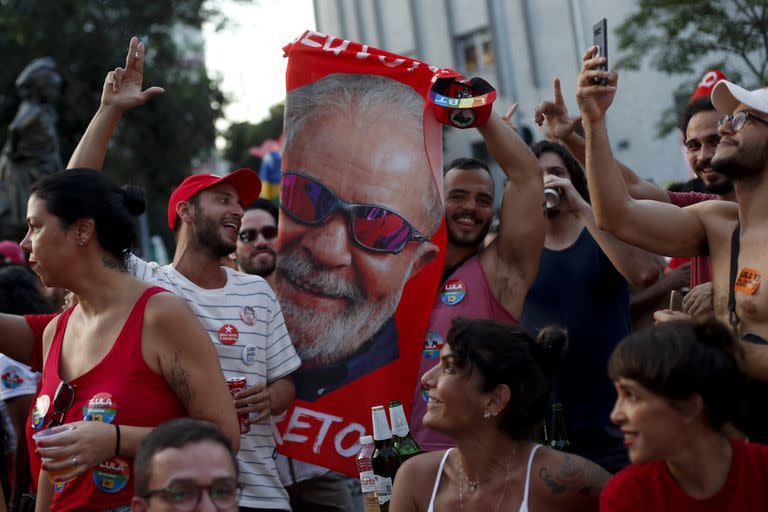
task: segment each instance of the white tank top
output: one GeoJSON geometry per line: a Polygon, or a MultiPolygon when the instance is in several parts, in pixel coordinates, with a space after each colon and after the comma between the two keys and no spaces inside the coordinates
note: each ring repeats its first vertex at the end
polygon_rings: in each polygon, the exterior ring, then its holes
{"type": "MultiPolygon", "coordinates": [[[[531,469],[535,453],[542,445],[536,444],[532,448],[529,456],[527,465],[523,499],[518,512],[528,512],[528,500],[531,469]]],[[[445,463],[449,455],[453,448],[449,448],[445,453],[440,463],[434,485],[427,512],[434,512],[434,502],[441,478],[445,463]]]]}

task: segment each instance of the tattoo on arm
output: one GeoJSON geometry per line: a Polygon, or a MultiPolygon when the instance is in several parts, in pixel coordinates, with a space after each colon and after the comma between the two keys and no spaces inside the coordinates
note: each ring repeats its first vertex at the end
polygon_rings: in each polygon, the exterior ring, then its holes
{"type": "Polygon", "coordinates": [[[190,374],[181,364],[180,352],[175,352],[168,379],[168,383],[184,406],[189,411],[189,406],[195,397],[195,393],[190,384],[190,374]]]}
{"type": "Polygon", "coordinates": [[[566,491],[567,487],[559,482],[555,481],[554,477],[551,475],[546,467],[542,467],[539,471],[539,476],[545,483],[550,489],[552,493],[556,495],[561,494],[566,491]]]}
{"type": "Polygon", "coordinates": [[[539,472],[539,476],[551,490],[553,494],[561,494],[571,489],[583,496],[598,496],[610,476],[605,470],[590,461],[569,455],[565,455],[562,462],[552,475],[544,466],[539,472]]]}

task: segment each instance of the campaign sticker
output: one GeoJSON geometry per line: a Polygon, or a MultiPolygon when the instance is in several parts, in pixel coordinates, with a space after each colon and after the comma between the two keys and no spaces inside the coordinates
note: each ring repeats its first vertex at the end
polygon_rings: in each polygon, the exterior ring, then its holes
{"type": "Polygon", "coordinates": [[[244,324],[250,326],[254,325],[256,318],[255,311],[252,306],[243,306],[240,311],[240,317],[244,324]]]}
{"type": "Polygon", "coordinates": [[[429,398],[428,392],[429,392],[428,388],[422,388],[420,394],[422,399],[426,402],[430,399],[429,398]]]}
{"type": "Polygon", "coordinates": [[[70,480],[63,482],[54,482],[54,489],[56,493],[60,493],[64,488],[69,481],[70,480]]]}
{"type": "Polygon", "coordinates": [[[50,407],[50,397],[47,395],[40,395],[36,400],[34,408],[32,414],[32,427],[36,430],[40,430],[43,426],[45,417],[50,407]]]}
{"type": "Polygon", "coordinates": [[[107,493],[116,493],[125,488],[129,480],[129,465],[125,460],[118,458],[113,458],[101,464],[92,471],[94,485],[100,490],[107,493]]]}
{"type": "Polygon", "coordinates": [[[1,377],[3,386],[8,389],[14,389],[20,386],[24,382],[22,370],[18,367],[14,365],[10,365],[3,369],[1,377]]]}
{"type": "Polygon", "coordinates": [[[218,334],[220,342],[226,345],[231,345],[237,342],[239,337],[239,331],[234,325],[230,324],[225,324],[219,329],[218,334]]]}
{"type": "Polygon", "coordinates": [[[242,359],[246,365],[251,365],[255,363],[257,359],[257,350],[256,345],[248,344],[243,347],[242,354],[242,359]]]}
{"type": "Polygon", "coordinates": [[[423,353],[424,357],[431,360],[436,358],[439,354],[444,344],[443,340],[439,333],[435,331],[427,331],[425,338],[423,353]]]}
{"type": "Polygon", "coordinates": [[[733,288],[738,291],[752,295],[757,293],[763,273],[757,270],[745,267],[741,269],[741,270],[733,288]]]}
{"type": "Polygon", "coordinates": [[[449,305],[455,305],[462,301],[466,294],[467,288],[463,281],[456,279],[449,279],[444,285],[441,291],[441,299],[444,304],[449,305]]]}
{"type": "Polygon", "coordinates": [[[117,413],[117,405],[110,393],[98,393],[92,397],[83,409],[83,421],[96,421],[106,423],[112,423],[117,413]]]}

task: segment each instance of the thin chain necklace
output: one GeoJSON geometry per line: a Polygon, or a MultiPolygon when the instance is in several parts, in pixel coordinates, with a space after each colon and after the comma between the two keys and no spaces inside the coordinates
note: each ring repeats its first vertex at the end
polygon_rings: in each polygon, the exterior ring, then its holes
{"type": "Polygon", "coordinates": [[[493,469],[487,477],[481,480],[474,481],[470,480],[464,471],[460,452],[459,455],[459,483],[458,490],[461,512],[464,512],[463,497],[463,482],[466,478],[468,489],[472,495],[476,493],[480,482],[489,482],[501,467],[505,467],[505,476],[502,494],[493,510],[496,512],[499,508],[504,499],[513,468],[510,467],[509,462],[512,457],[517,454],[519,448],[515,448],[512,453],[502,459],[497,467],[493,469]]]}

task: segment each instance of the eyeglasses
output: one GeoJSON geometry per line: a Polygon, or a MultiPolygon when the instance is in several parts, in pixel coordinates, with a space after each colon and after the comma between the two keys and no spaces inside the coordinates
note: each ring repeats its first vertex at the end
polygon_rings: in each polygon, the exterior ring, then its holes
{"type": "Polygon", "coordinates": [[[283,173],[281,184],[281,208],[295,220],[306,225],[320,225],[330,218],[335,212],[340,211],[346,215],[354,242],[363,248],[373,252],[398,254],[411,241],[423,242],[429,240],[400,215],[391,209],[378,205],[349,203],[342,200],[320,182],[300,172],[290,171],[283,173]]]}
{"type": "Polygon", "coordinates": [[[142,497],[146,499],[156,496],[166,502],[175,510],[185,512],[195,510],[201,500],[203,491],[207,492],[212,502],[218,510],[229,511],[238,511],[238,502],[243,486],[230,478],[216,480],[210,485],[202,486],[188,480],[175,480],[167,488],[150,490],[142,497]]]}
{"type": "Polygon", "coordinates": [[[51,419],[46,427],[46,428],[50,428],[61,425],[63,423],[65,415],[72,406],[75,400],[76,390],[75,386],[62,380],[58,386],[54,395],[53,404],[54,410],[51,419]]]}
{"type": "Polygon", "coordinates": [[[755,120],[764,124],[768,125],[768,121],[760,118],[748,111],[743,110],[731,115],[723,115],[718,122],[718,128],[729,122],[731,123],[732,130],[735,132],[741,130],[749,119],[755,120]]]}
{"type": "Polygon", "coordinates": [[[265,226],[260,229],[246,229],[241,231],[238,236],[240,241],[244,243],[248,243],[256,240],[259,234],[266,240],[271,240],[275,238],[278,234],[278,230],[276,226],[265,226]]]}

